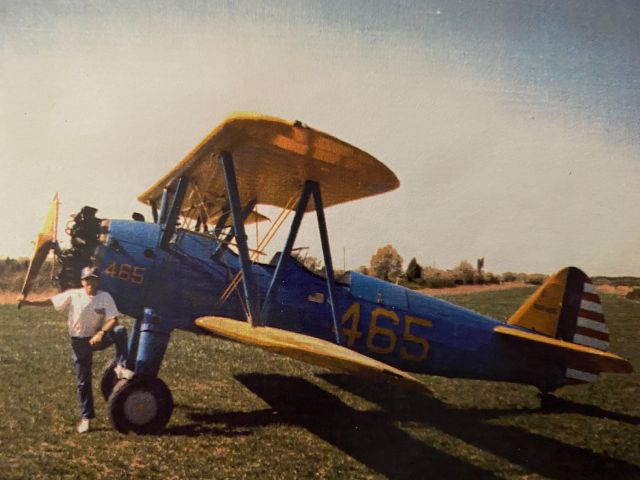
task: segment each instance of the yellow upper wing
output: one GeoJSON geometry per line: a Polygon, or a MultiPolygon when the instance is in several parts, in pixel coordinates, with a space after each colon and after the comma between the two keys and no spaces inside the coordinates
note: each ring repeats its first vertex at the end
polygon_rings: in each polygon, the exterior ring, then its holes
{"type": "MultiPolygon", "coordinates": [[[[219,208],[226,203],[226,188],[218,156],[223,150],[232,153],[241,198],[245,201],[255,198],[258,203],[284,208],[291,207],[290,200],[299,192],[306,179],[320,183],[325,207],[393,190],[399,186],[398,178],[383,164],[367,153],[332,136],[302,124],[257,114],[238,114],[228,118],[208,135],[204,140],[170,171],[137,199],[144,203],[159,202],[164,188],[173,186],[179,177],[187,176],[190,181],[184,201],[206,204],[208,209],[219,208]]],[[[183,206],[183,211],[190,206],[183,206]]]]}

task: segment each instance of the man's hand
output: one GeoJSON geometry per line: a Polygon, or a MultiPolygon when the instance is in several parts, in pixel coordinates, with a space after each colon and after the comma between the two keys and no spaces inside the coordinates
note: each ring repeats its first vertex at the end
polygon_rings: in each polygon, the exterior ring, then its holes
{"type": "Polygon", "coordinates": [[[26,300],[25,296],[24,294],[20,294],[17,298],[16,300],[17,302],[17,308],[19,309],[25,304],[26,300]]]}
{"type": "Polygon", "coordinates": [[[100,330],[89,340],[90,345],[94,346],[95,345],[99,344],[102,340],[104,336],[104,331],[100,330]]]}

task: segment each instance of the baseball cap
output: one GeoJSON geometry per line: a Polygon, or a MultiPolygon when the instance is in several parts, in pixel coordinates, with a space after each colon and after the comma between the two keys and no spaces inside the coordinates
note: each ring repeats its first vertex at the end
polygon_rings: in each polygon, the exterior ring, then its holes
{"type": "Polygon", "coordinates": [[[89,277],[99,278],[100,276],[98,269],[94,267],[84,267],[81,272],[81,277],[80,275],[81,280],[85,279],[89,277]]]}

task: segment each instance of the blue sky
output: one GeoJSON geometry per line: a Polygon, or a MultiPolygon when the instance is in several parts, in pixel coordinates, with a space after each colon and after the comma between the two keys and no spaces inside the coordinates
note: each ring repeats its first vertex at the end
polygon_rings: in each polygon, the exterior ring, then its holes
{"type": "MultiPolygon", "coordinates": [[[[466,1],[434,2],[78,2],[0,2],[0,165],[15,181],[0,194],[0,218],[13,227],[0,241],[0,255],[27,255],[51,195],[59,190],[65,216],[90,203],[107,217],[128,218],[132,210],[145,210],[134,199],[177,161],[230,112],[249,110],[303,121],[369,151],[394,170],[402,182],[399,191],[328,210],[330,234],[338,258],[345,248],[347,268],[365,264],[377,247],[391,242],[407,260],[415,256],[420,263],[451,267],[460,260],[486,256],[488,271],[520,270],[549,272],[573,263],[594,274],[640,274],[640,220],[635,212],[640,200],[640,4],[633,1],[466,1]]],[[[308,221],[301,240],[319,256],[318,242],[308,221]]]]}

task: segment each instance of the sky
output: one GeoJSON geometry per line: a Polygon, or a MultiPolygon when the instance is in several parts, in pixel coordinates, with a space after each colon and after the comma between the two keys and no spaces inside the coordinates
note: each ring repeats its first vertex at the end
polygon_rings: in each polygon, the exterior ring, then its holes
{"type": "MultiPolygon", "coordinates": [[[[84,205],[95,206],[100,217],[128,219],[134,210],[151,215],[136,199],[230,113],[251,111],[303,122],[370,152],[398,175],[400,188],[390,193],[326,210],[335,266],[353,268],[367,264],[378,248],[391,243],[408,263],[413,256],[423,265],[452,268],[463,259],[485,258],[486,271],[553,272],[567,265],[576,265],[593,275],[640,275],[640,5],[637,1],[473,0],[439,1],[113,1],[0,1],[0,166],[4,180],[0,195],[0,218],[4,226],[0,242],[0,256],[27,256],[55,191],[62,200],[60,228],[84,205]]],[[[309,246],[311,255],[322,256],[313,218],[306,218],[297,246],[309,246]]],[[[282,234],[266,251],[271,254],[283,246],[282,234]]]]}

